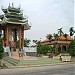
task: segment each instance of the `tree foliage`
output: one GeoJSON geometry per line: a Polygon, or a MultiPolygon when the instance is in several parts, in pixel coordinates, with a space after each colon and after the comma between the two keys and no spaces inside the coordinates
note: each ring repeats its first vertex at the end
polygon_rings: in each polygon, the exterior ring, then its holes
{"type": "Polygon", "coordinates": [[[37,48],[37,53],[40,54],[47,55],[47,54],[50,49],[51,48],[47,45],[38,45],[37,48]]]}
{"type": "MultiPolygon", "coordinates": [[[[24,41],[24,47],[28,47],[31,41],[30,39],[25,38],[24,41]]],[[[19,39],[16,43],[16,48],[19,48],[19,39]]]]}
{"type": "Polygon", "coordinates": [[[55,39],[58,40],[59,40],[59,35],[54,33],[55,34],[53,34],[55,39]]]}
{"type": "Polygon", "coordinates": [[[33,40],[34,43],[37,44],[38,40],[33,40]]]}
{"type": "Polygon", "coordinates": [[[53,36],[51,35],[53,34],[47,34],[46,38],[50,41],[51,41],[53,36]]]}
{"type": "Polygon", "coordinates": [[[75,32],[72,26],[69,31],[70,31],[70,36],[73,36],[75,32]]]}
{"type": "Polygon", "coordinates": [[[68,51],[70,55],[75,56],[75,40],[72,40],[69,46],[69,50],[68,51]]]}
{"type": "Polygon", "coordinates": [[[58,32],[58,33],[60,36],[64,34],[61,27],[60,29],[59,27],[58,32]]]}
{"type": "Polygon", "coordinates": [[[3,57],[4,49],[2,45],[2,39],[0,37],[0,59],[3,57]]]}
{"type": "Polygon", "coordinates": [[[30,39],[25,38],[24,41],[24,47],[28,47],[31,41],[30,39]]]}
{"type": "Polygon", "coordinates": [[[65,40],[68,41],[67,36],[69,35],[65,33],[63,36],[67,39],[65,40]]]}
{"type": "Polygon", "coordinates": [[[59,46],[57,42],[56,43],[54,47],[54,54],[57,55],[59,54],[59,50],[58,52],[59,46]]]}

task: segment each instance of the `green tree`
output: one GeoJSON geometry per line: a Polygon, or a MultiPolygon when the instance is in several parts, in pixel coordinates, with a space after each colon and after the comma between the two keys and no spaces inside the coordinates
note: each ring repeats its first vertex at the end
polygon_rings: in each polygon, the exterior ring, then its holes
{"type": "Polygon", "coordinates": [[[59,46],[57,42],[56,42],[54,47],[55,49],[54,50],[54,54],[57,55],[59,54],[59,50],[58,52],[59,46]]]}
{"type": "Polygon", "coordinates": [[[58,28],[58,33],[60,36],[64,34],[62,30],[62,28],[60,28],[59,30],[58,28]]]}
{"type": "MultiPolygon", "coordinates": [[[[25,38],[24,41],[24,47],[28,47],[31,41],[30,39],[25,38]]],[[[16,43],[16,48],[19,48],[19,39],[16,43]]]]}
{"type": "Polygon", "coordinates": [[[50,50],[49,49],[50,53],[54,53],[54,46],[49,46],[50,50]]]}
{"type": "Polygon", "coordinates": [[[25,38],[24,41],[24,47],[28,47],[31,41],[30,39],[25,38]]]}
{"type": "Polygon", "coordinates": [[[48,51],[50,51],[50,47],[47,45],[41,45],[41,44],[37,46],[37,53],[40,54],[47,55],[48,51]]]}
{"type": "Polygon", "coordinates": [[[69,35],[65,33],[63,36],[67,39],[65,40],[68,41],[67,36],[69,35]]]}
{"type": "Polygon", "coordinates": [[[55,43],[54,48],[54,54],[57,55],[59,54],[59,50],[58,52],[59,46],[58,42],[59,40],[59,35],[54,33],[54,37],[57,42],[55,43]]]}
{"type": "Polygon", "coordinates": [[[4,51],[4,49],[2,45],[2,39],[0,37],[0,59],[2,59],[4,51]]]}
{"type": "Polygon", "coordinates": [[[55,40],[57,40],[58,42],[59,38],[59,35],[54,33],[53,35],[54,35],[55,40]]]}
{"type": "Polygon", "coordinates": [[[33,43],[37,44],[38,40],[33,40],[33,43]]]}
{"type": "Polygon", "coordinates": [[[47,34],[46,38],[51,42],[53,36],[51,35],[53,34],[47,34]]]}
{"type": "Polygon", "coordinates": [[[75,56],[75,40],[72,40],[69,46],[69,50],[68,51],[70,55],[75,56]]]}
{"type": "Polygon", "coordinates": [[[38,55],[42,54],[42,50],[41,47],[42,49],[41,45],[38,45],[37,48],[37,54],[40,54],[38,55]]]}
{"type": "Polygon", "coordinates": [[[72,26],[69,31],[70,31],[70,36],[73,36],[75,32],[72,26]]]}
{"type": "Polygon", "coordinates": [[[47,55],[48,51],[50,51],[50,47],[47,45],[42,45],[42,51],[43,55],[47,55]]]}

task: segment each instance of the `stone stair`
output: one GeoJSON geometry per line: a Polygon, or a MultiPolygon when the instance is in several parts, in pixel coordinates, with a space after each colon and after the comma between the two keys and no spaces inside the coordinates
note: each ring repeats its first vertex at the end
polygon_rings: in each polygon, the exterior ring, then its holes
{"type": "Polygon", "coordinates": [[[5,57],[3,60],[3,64],[9,68],[14,67],[18,65],[19,60],[8,57],[5,57]]]}

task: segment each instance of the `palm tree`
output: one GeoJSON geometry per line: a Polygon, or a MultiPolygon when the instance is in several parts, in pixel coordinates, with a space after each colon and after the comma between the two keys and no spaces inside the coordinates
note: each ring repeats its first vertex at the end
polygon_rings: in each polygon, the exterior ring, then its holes
{"type": "Polygon", "coordinates": [[[28,47],[31,41],[30,39],[25,38],[24,41],[24,47],[28,47]]]}
{"type": "Polygon", "coordinates": [[[62,30],[62,28],[58,29],[58,33],[61,37],[62,34],[64,34],[62,30]]]}
{"type": "Polygon", "coordinates": [[[33,43],[37,44],[38,40],[33,40],[33,43]]]}
{"type": "Polygon", "coordinates": [[[54,33],[53,35],[54,35],[55,40],[57,40],[58,42],[59,38],[59,35],[54,33]]]}
{"type": "Polygon", "coordinates": [[[68,39],[67,38],[68,34],[65,33],[63,36],[66,38],[66,42],[68,39]]]}
{"type": "Polygon", "coordinates": [[[58,48],[59,50],[59,43],[58,45],[59,35],[54,33],[55,34],[53,34],[56,41],[55,46],[54,44],[55,50],[55,55],[58,55],[59,53],[58,48]]]}
{"type": "Polygon", "coordinates": [[[75,32],[72,26],[69,31],[70,31],[70,36],[73,36],[75,32]]]}
{"type": "Polygon", "coordinates": [[[34,43],[38,45],[41,45],[41,40],[33,40],[33,44],[34,43]]]}
{"type": "Polygon", "coordinates": [[[53,36],[51,35],[53,34],[47,34],[46,38],[50,41],[51,41],[53,36]]]}

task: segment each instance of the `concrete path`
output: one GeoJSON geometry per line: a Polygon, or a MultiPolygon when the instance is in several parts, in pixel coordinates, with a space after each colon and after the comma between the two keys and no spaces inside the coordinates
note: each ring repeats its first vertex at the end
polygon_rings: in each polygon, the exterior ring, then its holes
{"type": "Polygon", "coordinates": [[[28,56],[28,57],[21,58],[17,60],[7,57],[4,59],[7,59],[2,62],[9,68],[19,68],[23,67],[21,68],[32,67],[36,67],[43,66],[47,66],[60,65],[67,64],[71,62],[63,62],[59,60],[56,58],[50,58],[46,57],[48,58],[40,57],[32,57],[28,56]],[[11,60],[10,61],[10,59],[11,59],[11,60]],[[9,62],[10,62],[10,63],[9,64],[9,62]],[[14,67],[14,65],[15,65],[15,66],[14,67]]]}
{"type": "Polygon", "coordinates": [[[66,65],[62,65],[48,66],[36,67],[22,68],[18,68],[16,69],[17,68],[11,69],[1,69],[0,71],[0,75],[75,75],[75,65],[73,64],[64,64],[66,65]]]}

